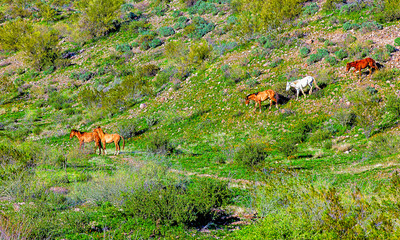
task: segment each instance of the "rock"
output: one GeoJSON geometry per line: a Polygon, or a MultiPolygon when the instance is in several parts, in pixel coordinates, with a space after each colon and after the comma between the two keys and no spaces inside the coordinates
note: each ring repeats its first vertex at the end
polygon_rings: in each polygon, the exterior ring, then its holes
{"type": "Polygon", "coordinates": [[[142,104],[141,103],[139,107],[141,108],[139,109],[143,109],[147,107],[147,105],[143,103],[142,104]]]}

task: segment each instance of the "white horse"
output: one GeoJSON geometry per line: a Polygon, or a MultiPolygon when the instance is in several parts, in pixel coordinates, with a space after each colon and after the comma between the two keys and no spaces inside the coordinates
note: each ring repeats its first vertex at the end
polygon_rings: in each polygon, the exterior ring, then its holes
{"type": "Polygon", "coordinates": [[[292,87],[296,89],[297,93],[296,101],[298,98],[299,94],[299,90],[301,90],[304,96],[305,94],[303,90],[307,85],[310,86],[309,95],[311,95],[313,86],[314,84],[316,88],[320,89],[320,87],[316,84],[316,80],[312,77],[310,76],[308,76],[302,79],[296,80],[292,82],[287,82],[286,89],[286,91],[289,91],[290,87],[292,87]]]}

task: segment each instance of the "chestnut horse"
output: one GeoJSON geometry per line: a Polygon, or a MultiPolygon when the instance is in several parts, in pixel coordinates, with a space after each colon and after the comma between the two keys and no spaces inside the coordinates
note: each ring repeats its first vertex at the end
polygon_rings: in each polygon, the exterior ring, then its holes
{"type": "Polygon", "coordinates": [[[361,77],[361,70],[368,67],[369,69],[369,77],[372,73],[372,69],[374,69],[378,70],[378,67],[375,61],[371,58],[364,58],[366,59],[358,60],[353,62],[347,63],[346,67],[346,71],[348,71],[353,67],[356,69],[352,72],[354,72],[354,76],[356,77],[356,71],[359,71],[359,77],[361,77]]]}
{"type": "Polygon", "coordinates": [[[119,143],[122,138],[123,142],[123,150],[125,145],[125,141],[124,139],[121,135],[117,134],[105,134],[99,125],[98,127],[93,130],[94,132],[98,134],[101,140],[103,147],[103,153],[107,154],[106,147],[106,143],[110,143],[114,142],[115,144],[116,150],[115,155],[118,155],[120,152],[120,148],[119,143]]]}
{"type": "Polygon", "coordinates": [[[278,96],[275,91],[274,91],[270,89],[267,90],[247,95],[245,99],[245,102],[246,106],[248,105],[250,100],[256,101],[255,102],[255,107],[254,111],[256,110],[257,106],[258,103],[260,111],[261,113],[261,102],[266,100],[269,99],[270,101],[270,105],[269,109],[271,109],[272,103],[272,101],[275,101],[277,110],[278,108],[278,104],[277,100],[278,96]]]}
{"type": "Polygon", "coordinates": [[[101,152],[100,138],[98,134],[93,132],[81,132],[74,129],[72,129],[70,135],[70,139],[72,139],[75,135],[78,139],[80,144],[79,149],[83,149],[84,148],[84,144],[90,142],[94,141],[95,143],[95,154],[97,146],[99,149],[99,154],[100,156],[101,152]]]}

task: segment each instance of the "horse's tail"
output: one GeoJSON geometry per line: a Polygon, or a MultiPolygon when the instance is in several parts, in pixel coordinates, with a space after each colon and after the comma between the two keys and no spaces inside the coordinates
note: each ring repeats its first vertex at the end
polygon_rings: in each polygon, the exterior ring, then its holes
{"type": "Polygon", "coordinates": [[[276,91],[275,94],[276,103],[278,103],[279,99],[279,95],[276,91]]]}
{"type": "Polygon", "coordinates": [[[123,145],[122,149],[124,150],[125,145],[125,141],[123,137],[121,135],[121,137],[123,141],[123,145]]]}

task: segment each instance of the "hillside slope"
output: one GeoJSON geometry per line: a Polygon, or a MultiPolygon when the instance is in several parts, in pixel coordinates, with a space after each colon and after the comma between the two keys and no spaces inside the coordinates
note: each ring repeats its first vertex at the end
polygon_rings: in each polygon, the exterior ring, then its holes
{"type": "Polygon", "coordinates": [[[108,1],[33,1],[24,5],[1,3],[0,69],[1,88],[0,107],[1,201],[0,236],[10,239],[14,237],[36,239],[123,238],[175,237],[259,239],[350,238],[354,237],[397,236],[398,155],[400,107],[400,13],[387,10],[392,2],[348,1],[297,1],[298,13],[276,25],[265,25],[259,30],[253,20],[265,16],[255,8],[244,11],[253,1],[108,1]],[[99,125],[108,133],[117,133],[125,138],[125,146],[120,155],[114,157],[114,143],[106,145],[109,155],[97,156],[92,152],[93,143],[85,143],[85,150],[79,150],[77,138],[67,139],[71,129],[90,132],[99,125]],[[272,88],[279,94],[278,109],[268,109],[269,101],[263,102],[261,112],[243,103],[246,95],[272,88]],[[313,75],[321,89],[296,99],[294,88],[286,92],[286,82],[313,75]],[[363,70],[360,78],[344,68],[347,63],[367,57],[375,59],[380,69],[376,71],[363,70]],[[105,18],[100,14],[114,8],[105,18]],[[37,217],[42,206],[44,214],[37,217]],[[91,21],[92,13],[98,21],[91,21]]]}

